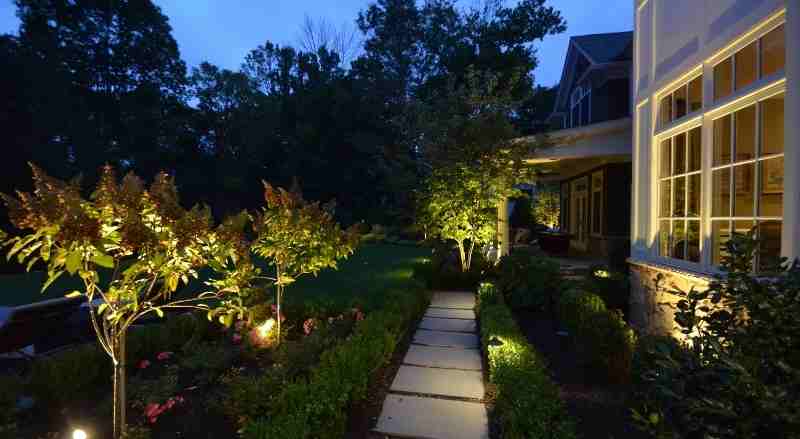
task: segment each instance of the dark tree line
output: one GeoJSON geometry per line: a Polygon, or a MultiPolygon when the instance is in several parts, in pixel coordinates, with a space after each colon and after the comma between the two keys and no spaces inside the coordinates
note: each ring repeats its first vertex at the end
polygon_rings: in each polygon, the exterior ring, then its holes
{"type": "Polygon", "coordinates": [[[287,186],[296,178],[310,199],[337,199],[337,215],[342,222],[401,223],[408,214],[409,193],[415,188],[433,149],[429,127],[448,123],[454,111],[428,111],[453,101],[450,92],[468,83],[476,75],[494,79],[503,91],[504,113],[519,135],[532,131],[535,122],[551,109],[535,87],[531,73],[538,63],[532,42],[565,29],[559,13],[539,0],[523,0],[510,8],[498,0],[486,0],[481,7],[463,10],[450,0],[376,0],[355,18],[363,42],[356,55],[345,54],[352,62],[342,62],[342,40],[327,42],[314,35],[311,52],[267,42],[251,51],[236,71],[205,63],[189,71],[182,60],[167,17],[149,0],[15,0],[20,23],[19,35],[0,35],[0,111],[5,153],[0,192],[26,187],[31,177],[25,162],[32,161],[56,177],[67,178],[80,174],[91,184],[105,162],[149,179],[162,169],[175,175],[188,202],[207,202],[219,215],[258,204],[263,179],[287,186]]]}

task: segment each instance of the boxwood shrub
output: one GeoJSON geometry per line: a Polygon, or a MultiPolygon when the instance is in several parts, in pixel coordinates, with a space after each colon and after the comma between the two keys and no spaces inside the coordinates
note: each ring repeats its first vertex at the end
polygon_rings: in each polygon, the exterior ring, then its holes
{"type": "Polygon", "coordinates": [[[514,320],[510,310],[504,303],[492,284],[483,284],[480,289],[478,310],[479,309],[482,345],[488,359],[489,379],[496,389],[496,397],[493,415],[500,425],[502,438],[509,439],[535,438],[568,439],[575,437],[574,424],[568,416],[555,384],[550,379],[542,359],[527,341],[514,320]]]}
{"type": "Polygon", "coordinates": [[[585,327],[586,320],[590,318],[591,314],[598,312],[605,311],[606,307],[602,298],[595,294],[586,292],[579,289],[570,289],[563,292],[560,297],[558,303],[558,316],[560,321],[566,330],[573,334],[577,333],[580,327],[585,327]]]}
{"type": "Polygon", "coordinates": [[[263,395],[272,400],[262,417],[248,422],[242,430],[244,438],[260,439],[265,438],[343,438],[347,417],[347,408],[350,402],[363,399],[366,395],[370,378],[375,370],[387,362],[412,321],[422,314],[428,302],[428,294],[421,290],[394,294],[384,309],[372,313],[357,325],[352,335],[340,344],[322,354],[318,367],[313,369],[308,377],[299,378],[285,385],[278,395],[263,395]]]}

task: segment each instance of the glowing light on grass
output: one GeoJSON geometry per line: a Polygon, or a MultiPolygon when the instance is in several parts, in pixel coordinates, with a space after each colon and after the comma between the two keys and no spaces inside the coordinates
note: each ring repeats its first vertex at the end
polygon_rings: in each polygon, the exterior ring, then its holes
{"type": "Polygon", "coordinates": [[[88,437],[87,433],[84,430],[80,429],[75,429],[72,434],[72,439],[87,439],[88,437]]]}
{"type": "Polygon", "coordinates": [[[599,278],[608,278],[610,277],[610,273],[606,270],[596,270],[593,275],[599,278]]]}
{"type": "Polygon", "coordinates": [[[259,337],[266,339],[276,322],[274,318],[270,318],[261,325],[256,328],[259,337]]]}

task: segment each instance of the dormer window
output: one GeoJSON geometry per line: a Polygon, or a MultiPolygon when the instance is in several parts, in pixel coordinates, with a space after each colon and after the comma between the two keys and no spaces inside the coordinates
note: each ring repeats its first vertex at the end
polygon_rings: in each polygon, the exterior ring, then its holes
{"type": "Polygon", "coordinates": [[[571,128],[588,125],[590,122],[591,89],[584,86],[577,86],[573,91],[570,98],[570,110],[569,127],[571,128]]]}

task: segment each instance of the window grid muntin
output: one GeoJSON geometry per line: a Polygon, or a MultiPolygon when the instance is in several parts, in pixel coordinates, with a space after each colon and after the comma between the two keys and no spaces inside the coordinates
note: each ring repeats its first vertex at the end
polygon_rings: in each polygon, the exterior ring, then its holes
{"type": "Polygon", "coordinates": [[[668,92],[662,92],[658,97],[657,103],[658,107],[658,113],[657,118],[659,127],[665,127],[678,120],[682,120],[698,113],[701,113],[704,107],[703,91],[704,87],[703,82],[703,74],[702,73],[690,77],[683,82],[679,86],[670,88],[668,92]],[[699,109],[691,111],[691,93],[690,86],[695,80],[699,80],[701,92],[701,100],[699,109]],[[677,104],[675,96],[679,90],[683,90],[686,96],[685,113],[681,116],[677,118],[677,104]],[[666,99],[669,99],[670,107],[670,112],[668,120],[664,120],[663,108],[663,104],[666,99]]]}
{"type": "MultiPolygon", "coordinates": [[[[702,225],[703,213],[703,168],[688,172],[692,133],[700,136],[701,157],[703,152],[702,127],[692,127],[674,134],[658,142],[660,149],[665,141],[670,141],[670,175],[663,177],[659,175],[658,196],[658,236],[660,241],[664,233],[661,228],[664,222],[669,222],[669,232],[667,237],[668,243],[659,242],[658,248],[660,257],[683,260],[689,263],[698,264],[702,261],[702,239],[703,229],[702,225]],[[700,185],[696,189],[700,191],[697,208],[699,212],[697,216],[689,216],[689,183],[690,177],[700,175],[700,185]],[[682,173],[675,173],[675,165],[677,138],[682,135],[686,137],[683,143],[684,155],[684,168],[682,173]],[[696,260],[689,260],[690,253],[689,238],[690,223],[696,223],[698,234],[698,247],[696,260]],[[683,209],[684,215],[675,217],[676,183],[679,179],[684,179],[683,196],[683,209]],[[676,227],[679,223],[683,224],[683,254],[680,258],[673,256],[676,227]],[[670,187],[670,200],[669,216],[663,216],[661,212],[663,187],[668,182],[670,187]],[[662,254],[666,243],[666,254],[662,254]]],[[[663,158],[661,151],[658,152],[659,161],[663,158]]]]}
{"type": "MultiPolygon", "coordinates": [[[[737,230],[736,223],[748,221],[752,223],[752,228],[755,228],[757,236],[761,233],[760,228],[762,223],[771,222],[783,223],[783,216],[775,216],[759,215],[761,211],[760,200],[762,193],[761,163],[770,160],[784,159],[785,143],[782,152],[763,155],[764,147],[762,132],[764,122],[762,113],[764,102],[770,99],[780,96],[785,96],[785,91],[758,98],[754,103],[731,111],[713,119],[712,124],[725,117],[731,116],[730,133],[730,154],[731,158],[729,163],[710,167],[709,171],[713,181],[714,172],[719,170],[730,169],[728,183],[729,187],[728,206],[730,216],[713,216],[713,210],[708,219],[711,226],[711,233],[709,237],[712,247],[711,263],[714,267],[719,263],[713,259],[718,255],[722,257],[722,250],[718,249],[721,243],[715,242],[714,229],[715,224],[727,222],[728,226],[728,240],[737,230]],[[754,158],[740,161],[736,161],[736,156],[738,143],[736,133],[738,113],[751,107],[755,107],[755,133],[754,158]],[[736,185],[735,168],[752,164],[754,174],[751,176],[753,200],[753,216],[735,216],[736,196],[736,185]]],[[[756,252],[753,263],[754,271],[760,266],[760,252],[756,252]]],[[[781,207],[783,207],[784,186],[781,196],[781,207]]],[[[716,144],[716,138],[711,139],[716,144]]],[[[714,143],[712,150],[717,147],[714,143]]]]}

